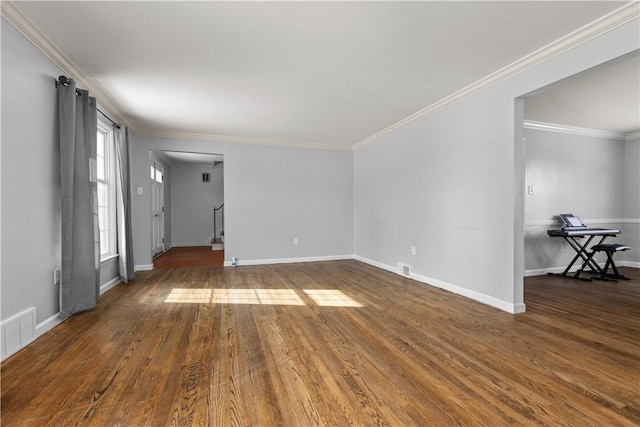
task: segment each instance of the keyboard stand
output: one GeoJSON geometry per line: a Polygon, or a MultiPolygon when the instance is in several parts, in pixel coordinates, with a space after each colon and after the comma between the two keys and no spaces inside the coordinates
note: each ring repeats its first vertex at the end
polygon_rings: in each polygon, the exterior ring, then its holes
{"type": "Polygon", "coordinates": [[[566,277],[571,277],[586,281],[592,281],[592,279],[580,277],[580,273],[602,274],[602,269],[593,258],[594,252],[589,249],[592,242],[596,237],[601,237],[597,245],[603,244],[606,239],[610,236],[616,236],[621,230],[593,228],[594,229],[570,230],[559,229],[549,230],[547,232],[550,237],[561,237],[565,239],[576,253],[572,260],[562,273],[547,273],[551,275],[566,277]],[[572,276],[569,273],[571,269],[580,258],[583,262],[582,267],[577,270],[572,276]],[[588,236],[585,242],[580,241],[588,236]]]}
{"type": "MultiPolygon", "coordinates": [[[[586,281],[590,281],[593,279],[580,277],[581,272],[586,272],[596,274],[601,274],[601,268],[593,259],[593,254],[587,251],[590,244],[596,236],[591,234],[584,244],[577,240],[586,236],[568,236],[564,238],[572,247],[575,250],[576,254],[570,263],[561,274],[555,274],[557,275],[565,277],[569,276],[569,272],[578,259],[583,259],[583,266],[575,272],[572,277],[586,281]],[[590,270],[585,270],[586,267],[590,270]]],[[[603,243],[607,236],[602,236],[598,244],[603,243]]]]}
{"type": "MultiPolygon", "coordinates": [[[[625,280],[629,280],[629,278],[619,273],[613,259],[613,254],[620,251],[626,251],[630,249],[631,248],[625,244],[601,244],[595,245],[590,249],[592,249],[589,260],[592,260],[594,255],[599,252],[606,252],[607,259],[604,267],[596,278],[598,280],[612,281],[625,280]],[[610,267],[612,268],[613,274],[607,273],[610,267]]],[[[583,269],[588,262],[584,262],[582,268],[583,269]]],[[[579,273],[582,270],[578,270],[579,273]]]]}

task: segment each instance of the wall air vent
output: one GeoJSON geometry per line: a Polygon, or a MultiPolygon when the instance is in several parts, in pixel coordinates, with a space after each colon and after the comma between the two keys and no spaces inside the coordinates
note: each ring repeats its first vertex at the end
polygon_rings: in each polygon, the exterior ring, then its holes
{"type": "Polygon", "coordinates": [[[398,274],[408,278],[412,277],[411,276],[411,269],[409,265],[408,264],[398,263],[397,266],[397,272],[398,274]]]}
{"type": "Polygon", "coordinates": [[[0,323],[0,361],[5,359],[36,339],[36,307],[31,308],[0,323]]]}

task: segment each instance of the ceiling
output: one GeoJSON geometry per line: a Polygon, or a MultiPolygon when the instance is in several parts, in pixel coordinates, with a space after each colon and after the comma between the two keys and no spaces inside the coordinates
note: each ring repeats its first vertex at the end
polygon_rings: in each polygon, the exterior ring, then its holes
{"type": "Polygon", "coordinates": [[[620,7],[627,2],[598,1],[424,2],[158,2],[31,1],[11,3],[103,97],[114,113],[141,134],[175,134],[205,137],[223,136],[229,140],[300,144],[322,148],[349,149],[450,95],[620,7]]]}
{"type": "Polygon", "coordinates": [[[536,95],[525,98],[525,119],[533,121],[626,134],[634,133],[640,131],[640,56],[636,53],[626,56],[571,77],[540,91],[536,95]]]}
{"type": "Polygon", "coordinates": [[[162,150],[163,151],[156,151],[162,156],[169,161],[170,164],[181,163],[187,163],[204,164],[213,165],[224,161],[223,155],[205,153],[185,152],[162,150]]]}

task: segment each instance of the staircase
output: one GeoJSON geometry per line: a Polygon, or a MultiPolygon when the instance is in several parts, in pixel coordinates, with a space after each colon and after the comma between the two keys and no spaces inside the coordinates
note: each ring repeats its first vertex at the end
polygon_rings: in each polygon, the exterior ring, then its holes
{"type": "Polygon", "coordinates": [[[224,250],[224,203],[220,207],[216,208],[214,207],[214,236],[211,240],[212,250],[224,250]],[[218,230],[217,225],[218,223],[217,216],[220,216],[221,226],[220,230],[218,230]]]}
{"type": "Polygon", "coordinates": [[[214,238],[211,239],[212,250],[224,250],[224,231],[219,232],[220,237],[214,238]]]}

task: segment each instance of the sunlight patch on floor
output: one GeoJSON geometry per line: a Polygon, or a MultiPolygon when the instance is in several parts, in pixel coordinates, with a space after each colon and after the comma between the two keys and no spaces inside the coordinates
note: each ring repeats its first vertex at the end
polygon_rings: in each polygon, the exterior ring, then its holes
{"type": "Polygon", "coordinates": [[[303,291],[319,306],[348,307],[363,307],[361,304],[344,293],[340,290],[324,289],[312,289],[303,291]]]}
{"type": "MultiPolygon", "coordinates": [[[[274,305],[307,305],[294,289],[232,289],[182,288],[173,288],[164,301],[166,303],[190,303],[239,304],[274,305]]],[[[319,306],[344,307],[363,307],[363,305],[339,290],[323,289],[309,289],[302,291],[319,306]]]]}
{"type": "Polygon", "coordinates": [[[213,289],[212,303],[231,304],[254,304],[277,305],[304,305],[304,303],[293,289],[213,289]]]}
{"type": "Polygon", "coordinates": [[[212,289],[192,288],[174,288],[164,301],[167,303],[207,303],[211,301],[212,293],[212,289]]]}

